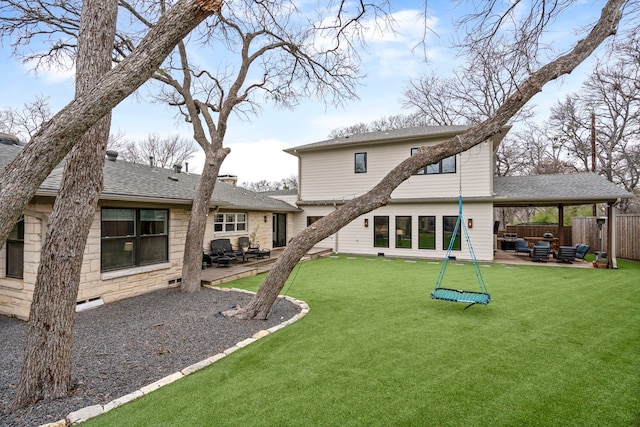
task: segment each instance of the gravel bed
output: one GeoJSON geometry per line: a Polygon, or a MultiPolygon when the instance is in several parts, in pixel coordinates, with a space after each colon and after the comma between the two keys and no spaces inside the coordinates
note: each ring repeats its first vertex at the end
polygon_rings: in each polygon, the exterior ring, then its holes
{"type": "Polygon", "coordinates": [[[268,320],[256,320],[244,321],[227,319],[219,313],[237,305],[245,305],[251,299],[251,294],[202,288],[199,293],[183,293],[176,289],[163,290],[105,305],[77,314],[74,333],[73,379],[77,387],[71,396],[51,401],[42,401],[27,408],[10,413],[8,408],[13,398],[20,368],[27,327],[26,322],[0,315],[0,426],[37,426],[65,418],[69,413],[90,405],[105,404],[199,361],[221,352],[261,330],[274,326],[295,316],[300,310],[296,305],[283,299],[278,299],[268,320]]]}

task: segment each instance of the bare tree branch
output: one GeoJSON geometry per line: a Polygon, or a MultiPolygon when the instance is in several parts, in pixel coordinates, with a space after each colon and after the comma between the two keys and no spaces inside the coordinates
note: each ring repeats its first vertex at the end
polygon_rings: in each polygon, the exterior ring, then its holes
{"type": "Polygon", "coordinates": [[[37,189],[54,167],[58,165],[71,148],[88,129],[120,102],[145,82],[160,65],[176,44],[208,16],[216,12],[222,3],[216,1],[194,0],[179,0],[150,31],[134,52],[108,73],[90,90],[77,97],[44,125],[21,152],[4,170],[0,175],[0,241],[4,241],[24,208],[35,193],[37,189]]]}
{"type": "Polygon", "coordinates": [[[503,102],[488,119],[471,128],[458,137],[429,148],[423,147],[388,173],[372,190],[351,200],[305,229],[293,238],[276,262],[251,302],[246,307],[227,311],[225,315],[238,318],[267,318],[274,303],[287,278],[300,259],[313,245],[334,233],[361,215],[384,205],[390,201],[391,193],[403,182],[421,168],[458,153],[465,151],[499,133],[504,125],[548,82],[570,72],[589,56],[605,39],[615,33],[622,14],[623,0],[610,0],[605,5],[598,21],[588,35],[577,43],[570,52],[543,66],[518,86],[518,89],[503,102]]]}

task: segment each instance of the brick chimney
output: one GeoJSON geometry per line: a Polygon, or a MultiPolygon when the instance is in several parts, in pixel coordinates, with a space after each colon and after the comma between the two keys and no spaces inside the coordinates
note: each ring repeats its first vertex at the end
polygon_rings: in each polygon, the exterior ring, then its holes
{"type": "Polygon", "coordinates": [[[217,179],[228,184],[230,184],[234,186],[235,187],[237,183],[238,178],[234,175],[227,174],[225,175],[219,175],[217,179]]]}

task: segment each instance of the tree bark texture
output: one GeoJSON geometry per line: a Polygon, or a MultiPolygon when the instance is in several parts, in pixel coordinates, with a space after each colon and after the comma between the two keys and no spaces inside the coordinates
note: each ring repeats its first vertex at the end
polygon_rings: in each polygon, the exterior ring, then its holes
{"type": "Polygon", "coordinates": [[[508,122],[534,95],[541,91],[544,84],[572,71],[583,61],[607,38],[616,33],[617,27],[622,15],[623,0],[609,0],[603,9],[600,18],[586,37],[578,42],[570,52],[547,64],[531,74],[514,93],[510,95],[491,117],[468,130],[459,136],[429,148],[423,146],[413,155],[394,168],[371,190],[363,195],[353,199],[305,229],[293,238],[276,262],[256,294],[247,306],[225,312],[225,316],[243,319],[257,318],[262,319],[267,318],[278,295],[294,267],[305,253],[321,240],[333,234],[358,217],[388,203],[392,193],[398,186],[421,168],[445,158],[467,150],[499,133],[508,122]]]}
{"type": "Polygon", "coordinates": [[[180,40],[207,17],[219,11],[222,5],[222,0],[180,0],[153,26],[137,48],[117,66],[108,73],[92,88],[74,99],[41,128],[19,155],[7,166],[0,176],[0,241],[4,241],[27,204],[46,177],[61,161],[85,132],[119,103],[151,77],[180,40]]]}
{"type": "Polygon", "coordinates": [[[202,253],[204,238],[209,210],[211,196],[214,190],[220,167],[229,150],[220,148],[215,150],[211,149],[205,149],[206,157],[204,167],[196,188],[186,238],[183,259],[183,264],[181,290],[187,292],[195,292],[199,290],[201,285],[201,275],[202,253]]]}
{"type": "MultiPolygon", "coordinates": [[[[14,406],[24,406],[42,399],[53,399],[65,396],[70,391],[72,382],[72,343],[76,301],[79,287],[81,268],[88,235],[103,186],[103,168],[110,127],[111,116],[110,111],[88,130],[67,156],[60,188],[49,220],[47,236],[42,250],[30,313],[28,334],[14,406]]],[[[118,5],[117,0],[84,0],[78,39],[78,50],[76,60],[76,97],[88,92],[97,81],[111,69],[111,53],[115,37],[118,5]]]]}

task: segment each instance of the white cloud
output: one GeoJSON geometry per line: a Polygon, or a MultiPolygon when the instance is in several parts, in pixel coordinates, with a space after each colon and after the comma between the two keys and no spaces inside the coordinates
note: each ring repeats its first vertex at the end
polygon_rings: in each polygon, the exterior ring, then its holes
{"type": "MultiPolygon", "coordinates": [[[[297,158],[281,151],[288,147],[284,142],[273,139],[265,139],[250,143],[233,143],[226,145],[232,150],[221,165],[220,174],[229,174],[238,176],[238,183],[249,182],[255,182],[263,180],[272,181],[278,181],[293,175],[297,175],[297,158]]],[[[196,173],[201,173],[204,161],[204,155],[201,151],[190,163],[189,170],[196,173]]]]}
{"type": "Polygon", "coordinates": [[[434,33],[439,21],[432,17],[427,17],[426,21],[421,11],[413,9],[407,9],[392,14],[391,18],[393,22],[392,26],[393,30],[379,30],[380,26],[373,21],[367,26],[369,30],[366,37],[368,53],[366,63],[368,69],[375,69],[380,76],[413,77],[423,69],[425,56],[429,58],[436,54],[431,47],[434,33]],[[428,50],[423,50],[423,41],[427,46],[428,50]]]}
{"type": "Polygon", "coordinates": [[[73,81],[75,77],[75,66],[70,59],[66,61],[68,63],[58,65],[54,64],[48,66],[46,65],[39,65],[36,60],[28,61],[22,64],[23,68],[29,73],[32,72],[40,77],[47,83],[55,84],[57,83],[73,81]]]}

